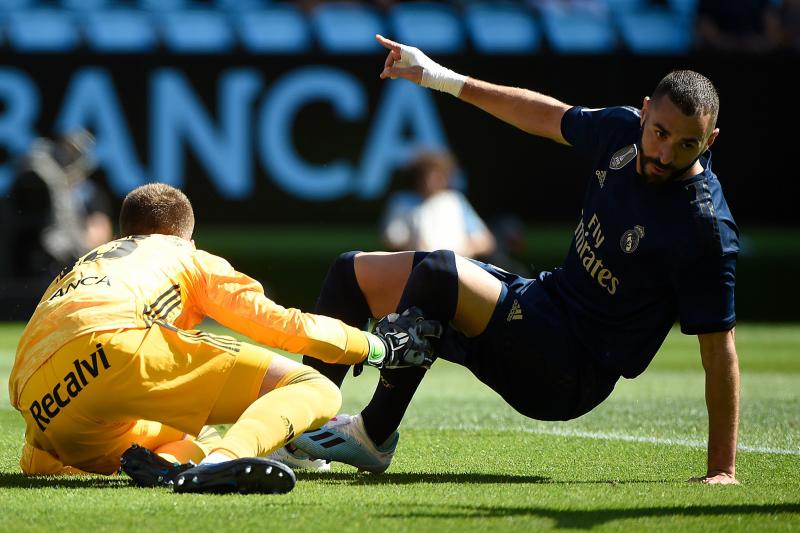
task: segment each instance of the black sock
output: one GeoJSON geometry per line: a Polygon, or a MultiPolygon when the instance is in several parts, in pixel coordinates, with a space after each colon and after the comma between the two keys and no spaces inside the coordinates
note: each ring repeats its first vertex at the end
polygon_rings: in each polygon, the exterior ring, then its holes
{"type": "MultiPolygon", "coordinates": [[[[455,262],[455,256],[452,251],[442,250],[428,254],[413,268],[397,309],[399,313],[412,306],[420,307],[426,319],[440,320],[445,326],[453,319],[456,310],[458,294],[458,275],[455,262]]],[[[381,371],[380,381],[370,402],[362,412],[365,430],[375,444],[380,446],[398,428],[406,410],[426,371],[424,368],[416,367],[381,371]]]]}
{"type": "MultiPolygon", "coordinates": [[[[372,314],[357,281],[354,268],[354,257],[359,252],[353,251],[342,254],[334,261],[327,274],[314,310],[318,314],[336,318],[353,327],[364,328],[372,314]]],[[[314,368],[340,387],[349,369],[349,365],[328,363],[308,356],[303,356],[303,363],[314,368]]]]}

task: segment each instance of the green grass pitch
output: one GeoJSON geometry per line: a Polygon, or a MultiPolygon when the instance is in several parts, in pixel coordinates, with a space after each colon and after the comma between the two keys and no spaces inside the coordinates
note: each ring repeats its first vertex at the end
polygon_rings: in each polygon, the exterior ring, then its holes
{"type": "MultiPolygon", "coordinates": [[[[726,531],[800,531],[800,325],[742,325],[736,331],[742,371],[740,447],[738,465],[739,486],[704,486],[686,483],[686,478],[704,473],[706,424],[702,373],[696,339],[673,332],[647,372],[637,380],[620,382],[610,399],[589,415],[568,423],[536,423],[519,415],[463,369],[440,360],[428,374],[403,423],[397,456],[389,471],[380,476],[356,473],[352,467],[336,464],[330,474],[299,473],[295,491],[284,496],[178,495],[166,489],[137,489],[123,476],[106,477],[26,478],[19,473],[17,458],[24,431],[21,417],[9,405],[6,394],[0,394],[0,531],[90,531],[94,530],[181,531],[444,531],[623,530],[726,531]]],[[[378,374],[368,368],[360,378],[348,377],[344,390],[344,412],[355,412],[367,401],[378,374]]],[[[0,375],[6,383],[20,326],[0,324],[0,375]]]]}

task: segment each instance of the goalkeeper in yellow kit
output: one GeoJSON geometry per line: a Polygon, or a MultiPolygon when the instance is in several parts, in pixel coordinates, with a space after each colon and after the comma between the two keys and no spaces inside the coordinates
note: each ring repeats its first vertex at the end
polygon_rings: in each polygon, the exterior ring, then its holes
{"type": "Polygon", "coordinates": [[[294,486],[294,475],[288,467],[262,457],[280,448],[307,429],[318,428],[338,412],[341,400],[337,387],[313,369],[261,347],[191,329],[206,316],[262,344],[340,364],[368,363],[378,367],[425,366],[432,361],[430,339],[441,334],[440,324],[425,320],[414,310],[381,320],[373,333],[362,332],[335,319],[285,308],[268,299],[259,283],[234,269],[226,260],[195,248],[191,238],[195,220],[190,202],[181,191],[164,184],[149,184],[133,190],[124,200],[120,216],[121,239],[96,248],[51,282],[21,337],[9,383],[10,400],[26,420],[26,434],[20,466],[26,474],[92,473],[109,474],[118,471],[123,452],[129,456],[127,472],[146,475],[164,464],[187,463],[180,468],[166,468],[163,473],[176,478],[176,492],[286,492],[294,486]],[[234,423],[223,438],[196,438],[205,425],[234,423]]]}

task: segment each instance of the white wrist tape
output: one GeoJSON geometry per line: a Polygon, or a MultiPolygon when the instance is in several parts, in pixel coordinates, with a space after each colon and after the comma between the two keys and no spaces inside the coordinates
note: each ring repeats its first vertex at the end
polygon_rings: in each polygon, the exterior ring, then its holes
{"type": "Polygon", "coordinates": [[[420,66],[423,70],[420,85],[424,87],[448,93],[454,96],[458,97],[465,83],[467,77],[440,65],[425,55],[422,51],[417,48],[400,44],[401,60],[395,63],[395,66],[400,67],[420,66]]]}

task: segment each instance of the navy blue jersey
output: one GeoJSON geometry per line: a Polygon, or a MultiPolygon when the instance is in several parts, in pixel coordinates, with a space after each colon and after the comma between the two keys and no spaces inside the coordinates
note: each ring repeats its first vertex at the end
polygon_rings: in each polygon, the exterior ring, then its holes
{"type": "Polygon", "coordinates": [[[707,151],[700,159],[705,170],[699,175],[660,186],[649,186],[636,172],[637,143],[640,129],[639,110],[627,107],[593,109],[574,107],[565,114],[561,125],[563,137],[593,163],[580,218],[564,265],[542,279],[557,296],[579,349],[589,354],[606,368],[629,378],[639,375],[649,364],[673,324],[679,319],[683,333],[694,334],[727,331],[735,325],[734,296],[736,258],[739,250],[737,229],[725,200],[719,183],[711,168],[711,154],[707,151]]]}

